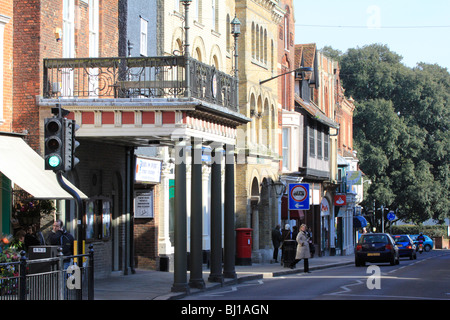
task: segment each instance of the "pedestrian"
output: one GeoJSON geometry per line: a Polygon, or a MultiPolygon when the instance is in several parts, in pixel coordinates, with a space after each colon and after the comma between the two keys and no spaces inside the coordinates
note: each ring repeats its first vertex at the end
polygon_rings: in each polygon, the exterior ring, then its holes
{"type": "Polygon", "coordinates": [[[296,238],[298,234],[298,226],[293,226],[292,237],[292,239],[296,239],[296,238]]]}
{"type": "Polygon", "coordinates": [[[315,252],[315,248],[312,238],[313,240],[311,228],[309,226],[307,233],[307,235],[309,239],[309,247],[311,258],[314,257],[315,252]]]}
{"type": "Polygon", "coordinates": [[[289,240],[291,240],[292,239],[291,234],[290,226],[289,224],[285,224],[285,227],[283,231],[282,229],[282,241],[289,240]]]}
{"type": "Polygon", "coordinates": [[[309,239],[309,238],[306,231],[306,225],[302,224],[300,228],[300,231],[297,236],[296,240],[298,244],[295,259],[291,264],[290,267],[291,269],[295,268],[296,264],[302,259],[304,260],[304,272],[306,273],[310,273],[309,268],[309,263],[308,259],[310,258],[309,239]]]}
{"type": "Polygon", "coordinates": [[[275,263],[277,263],[278,253],[281,243],[281,236],[280,225],[277,225],[272,231],[272,241],[274,248],[273,255],[273,259],[275,263]]]}
{"type": "Polygon", "coordinates": [[[61,247],[63,251],[63,255],[68,256],[73,254],[73,246],[74,238],[69,232],[64,229],[64,225],[62,221],[58,219],[54,221],[52,231],[49,235],[47,241],[48,245],[56,245],[61,247]]]}
{"type": "Polygon", "coordinates": [[[31,226],[28,226],[24,240],[25,246],[27,249],[31,246],[36,246],[41,245],[41,244],[39,240],[36,236],[34,230],[34,226],[30,225],[31,226]]]}

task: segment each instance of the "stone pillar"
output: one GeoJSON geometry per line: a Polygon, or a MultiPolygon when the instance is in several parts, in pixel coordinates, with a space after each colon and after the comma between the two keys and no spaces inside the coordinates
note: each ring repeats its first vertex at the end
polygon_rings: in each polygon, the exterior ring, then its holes
{"type": "Polygon", "coordinates": [[[214,282],[218,282],[223,283],[222,266],[222,199],[221,174],[222,154],[223,148],[221,146],[213,145],[211,171],[211,264],[210,275],[207,281],[214,282]]]}
{"type": "Polygon", "coordinates": [[[234,150],[234,146],[227,144],[226,146],[225,161],[225,186],[224,215],[224,278],[236,278],[235,265],[236,240],[235,229],[235,171],[234,150]]]}
{"type": "Polygon", "coordinates": [[[192,138],[192,156],[191,165],[192,169],[191,172],[192,176],[191,181],[191,216],[190,231],[191,235],[190,239],[191,243],[190,250],[190,279],[189,283],[190,287],[194,288],[205,289],[205,283],[203,279],[202,266],[203,259],[202,254],[202,238],[203,234],[202,225],[203,212],[202,197],[202,140],[200,139],[192,138]]]}
{"type": "Polygon", "coordinates": [[[175,213],[174,222],[174,240],[175,244],[174,261],[174,282],[171,290],[174,292],[189,292],[189,287],[187,283],[187,232],[186,228],[187,221],[186,198],[186,141],[182,139],[175,142],[175,202],[174,209],[175,213]]]}

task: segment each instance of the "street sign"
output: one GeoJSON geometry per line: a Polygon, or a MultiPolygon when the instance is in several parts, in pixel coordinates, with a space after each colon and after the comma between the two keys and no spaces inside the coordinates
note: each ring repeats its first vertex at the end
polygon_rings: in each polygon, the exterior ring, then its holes
{"type": "Polygon", "coordinates": [[[309,185],[308,183],[304,183],[302,184],[289,184],[289,194],[288,209],[291,210],[308,210],[310,209],[309,198],[310,190],[309,185]]]}
{"type": "Polygon", "coordinates": [[[394,211],[390,211],[387,215],[387,219],[390,221],[392,221],[396,219],[396,217],[394,211]]]}

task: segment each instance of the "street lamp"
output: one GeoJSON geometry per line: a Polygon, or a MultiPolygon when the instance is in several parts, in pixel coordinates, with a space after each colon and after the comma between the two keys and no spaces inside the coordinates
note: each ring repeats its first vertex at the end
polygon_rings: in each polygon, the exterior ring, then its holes
{"type": "Polygon", "coordinates": [[[235,14],[234,18],[231,22],[231,32],[234,38],[235,47],[234,50],[235,64],[234,68],[236,81],[235,94],[235,100],[236,98],[235,104],[238,111],[239,111],[239,86],[238,65],[238,38],[241,32],[240,29],[241,24],[239,20],[235,14]]]}
{"type": "Polygon", "coordinates": [[[190,29],[189,22],[189,5],[191,4],[192,0],[180,0],[180,1],[183,5],[185,9],[185,14],[184,12],[185,19],[185,23],[184,27],[185,31],[185,45],[184,43],[185,48],[184,52],[185,58],[185,81],[186,87],[185,96],[189,98],[191,94],[190,89],[190,73],[189,52],[189,27],[190,29]]]}
{"type": "Polygon", "coordinates": [[[286,185],[279,179],[278,181],[272,182],[272,188],[274,191],[276,195],[278,202],[278,223],[282,222],[281,221],[281,198],[284,193],[286,189],[286,185]]]}

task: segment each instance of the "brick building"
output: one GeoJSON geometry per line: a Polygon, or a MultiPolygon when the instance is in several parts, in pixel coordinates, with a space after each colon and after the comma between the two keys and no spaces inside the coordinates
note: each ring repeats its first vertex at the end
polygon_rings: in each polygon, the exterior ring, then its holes
{"type": "MultiPolygon", "coordinates": [[[[12,103],[13,96],[12,87],[12,74],[13,70],[12,66],[13,56],[13,0],[1,0],[0,3],[0,132],[12,132],[12,114],[13,116],[12,103]]],[[[0,233],[10,233],[10,221],[9,216],[12,198],[10,193],[11,181],[4,175],[0,171],[0,233]]]]}

